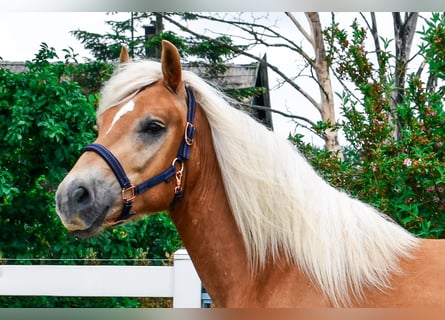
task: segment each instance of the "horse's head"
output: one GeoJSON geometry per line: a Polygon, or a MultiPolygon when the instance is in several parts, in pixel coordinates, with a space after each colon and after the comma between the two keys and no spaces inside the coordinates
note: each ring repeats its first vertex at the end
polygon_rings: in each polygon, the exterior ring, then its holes
{"type": "MultiPolygon", "coordinates": [[[[129,218],[134,212],[143,213],[153,213],[168,209],[172,203],[176,192],[180,192],[183,162],[187,157],[191,137],[186,137],[193,127],[188,121],[191,102],[187,102],[190,96],[182,81],[179,51],[171,44],[163,41],[161,63],[163,79],[141,88],[122,103],[106,108],[97,115],[98,137],[93,145],[88,146],[75,165],[59,186],[56,195],[56,204],[57,212],[66,228],[77,235],[85,237],[98,233],[103,226],[112,225],[129,218]],[[131,207],[124,213],[124,206],[131,207]]],[[[126,57],[121,55],[121,63],[125,63],[126,57]]]]}

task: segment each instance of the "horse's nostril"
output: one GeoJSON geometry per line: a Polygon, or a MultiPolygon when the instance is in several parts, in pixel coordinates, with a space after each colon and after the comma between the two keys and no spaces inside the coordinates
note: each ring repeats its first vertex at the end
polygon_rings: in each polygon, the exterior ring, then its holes
{"type": "Polygon", "coordinates": [[[86,208],[90,206],[91,205],[91,201],[92,199],[90,193],[86,188],[82,187],[77,187],[72,193],[71,198],[73,199],[73,203],[76,204],[78,209],[81,210],[86,208]]]}

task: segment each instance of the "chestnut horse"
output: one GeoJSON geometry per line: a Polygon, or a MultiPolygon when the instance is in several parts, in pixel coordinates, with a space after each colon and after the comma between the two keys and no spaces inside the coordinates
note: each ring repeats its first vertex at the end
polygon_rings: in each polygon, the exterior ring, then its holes
{"type": "Polygon", "coordinates": [[[221,93],[194,74],[182,70],[178,51],[172,44],[163,41],[161,62],[124,62],[103,88],[101,101],[97,113],[98,137],[94,144],[87,146],[78,161],[60,185],[56,193],[57,211],[63,223],[70,232],[81,237],[94,236],[104,227],[124,222],[139,214],[167,211],[174,223],[205,287],[218,307],[372,307],[445,306],[445,246],[441,240],[418,239],[372,207],[328,185],[293,147],[244,113],[230,106],[221,93]]]}

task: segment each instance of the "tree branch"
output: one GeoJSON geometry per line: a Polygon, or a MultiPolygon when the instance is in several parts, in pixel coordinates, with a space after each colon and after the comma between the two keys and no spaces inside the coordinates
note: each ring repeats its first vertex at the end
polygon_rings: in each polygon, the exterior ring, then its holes
{"type": "Polygon", "coordinates": [[[296,125],[301,127],[307,130],[316,135],[322,139],[326,139],[326,134],[320,133],[313,129],[316,125],[317,124],[310,120],[308,118],[283,112],[279,110],[273,109],[263,106],[256,105],[252,105],[240,103],[239,105],[243,107],[261,110],[269,111],[273,113],[276,113],[282,116],[292,119],[296,125]],[[302,121],[307,123],[309,125],[306,125],[302,124],[295,120],[297,120],[302,121]]]}
{"type": "Polygon", "coordinates": [[[235,46],[229,44],[195,32],[190,29],[169,16],[164,14],[163,16],[166,20],[175,25],[182,30],[200,39],[215,43],[232,51],[237,54],[243,55],[252,59],[259,62],[265,63],[269,68],[280,76],[284,81],[290,85],[296,90],[318,110],[320,110],[318,102],[311,96],[301,87],[293,81],[286,75],[277,67],[264,60],[263,59],[252,54],[235,46]]]}
{"type": "MultiPolygon", "coordinates": [[[[209,15],[193,14],[197,18],[214,22],[228,24],[238,29],[251,35],[255,41],[254,44],[259,44],[263,45],[267,47],[284,47],[296,52],[303,57],[304,60],[313,66],[313,59],[297,44],[270,27],[263,24],[259,24],[251,22],[246,22],[239,20],[232,20],[222,19],[209,15]],[[269,41],[262,39],[262,37],[270,38],[274,39],[281,39],[285,41],[285,43],[273,43],[269,41]],[[257,29],[264,30],[261,32],[257,30],[257,29]]],[[[236,37],[247,40],[238,35],[236,37]]]]}
{"type": "Polygon", "coordinates": [[[313,38],[310,34],[309,35],[306,31],[298,21],[293,14],[289,12],[285,12],[285,13],[290,19],[300,32],[306,39],[307,41],[311,43],[312,47],[314,47],[314,43],[313,38]]]}
{"type": "Polygon", "coordinates": [[[312,126],[312,127],[316,125],[315,122],[312,121],[305,117],[300,116],[287,113],[283,112],[279,110],[270,108],[268,107],[257,105],[253,105],[241,103],[240,105],[244,107],[260,110],[269,111],[273,113],[275,113],[288,118],[300,120],[305,122],[312,126]]]}
{"type": "Polygon", "coordinates": [[[377,24],[375,12],[370,12],[371,18],[371,26],[364,15],[364,14],[360,12],[360,14],[364,20],[368,27],[370,31],[374,41],[375,50],[380,72],[379,71],[379,75],[381,82],[383,76],[381,72],[386,69],[381,58],[382,51],[381,49],[379,35],[377,27],[377,24]]]}

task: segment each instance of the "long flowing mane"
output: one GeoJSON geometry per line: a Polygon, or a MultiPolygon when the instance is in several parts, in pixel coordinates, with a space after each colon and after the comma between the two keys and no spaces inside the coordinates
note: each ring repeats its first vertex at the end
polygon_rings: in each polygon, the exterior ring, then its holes
{"type": "MultiPolygon", "coordinates": [[[[277,136],[246,114],[230,106],[222,94],[193,73],[183,71],[183,81],[194,90],[198,103],[203,109],[211,126],[213,141],[231,208],[244,240],[253,270],[261,270],[265,265],[267,257],[285,259],[297,266],[312,279],[336,306],[349,305],[353,299],[361,299],[365,286],[373,286],[383,290],[389,287],[391,274],[399,272],[398,263],[401,258],[410,258],[409,252],[419,243],[415,237],[368,205],[351,197],[327,184],[314,170],[293,146],[284,139],[277,136]]],[[[118,103],[144,86],[159,80],[162,76],[160,63],[146,61],[129,63],[122,66],[104,87],[98,114],[118,103]]]]}

